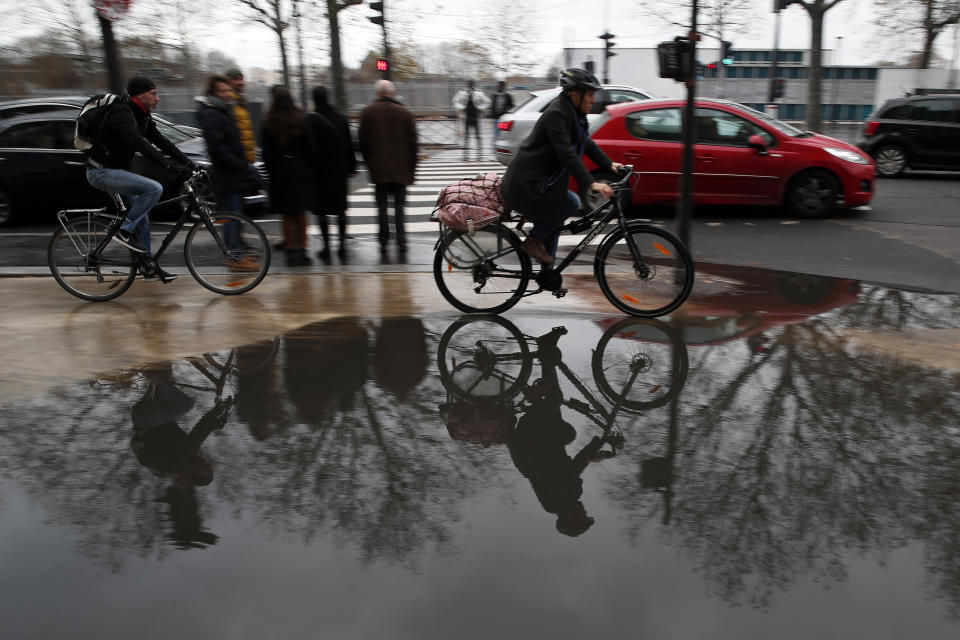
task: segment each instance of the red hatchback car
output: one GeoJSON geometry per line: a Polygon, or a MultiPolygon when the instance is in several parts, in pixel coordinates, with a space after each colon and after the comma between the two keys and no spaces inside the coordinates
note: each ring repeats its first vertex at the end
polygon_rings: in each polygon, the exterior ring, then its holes
{"type": "MultiPolygon", "coordinates": [[[[784,205],[795,216],[813,219],[827,215],[839,206],[852,207],[867,205],[873,196],[874,164],[870,156],[854,145],[815,133],[802,131],[786,123],[744,106],[729,101],[701,98],[696,101],[695,123],[696,129],[694,192],[696,204],[725,204],[784,205]]],[[[648,100],[611,106],[591,126],[591,137],[614,161],[633,165],[641,177],[635,184],[632,199],[634,205],[673,203],[679,194],[682,159],[682,119],[684,100],[648,100]]]]}

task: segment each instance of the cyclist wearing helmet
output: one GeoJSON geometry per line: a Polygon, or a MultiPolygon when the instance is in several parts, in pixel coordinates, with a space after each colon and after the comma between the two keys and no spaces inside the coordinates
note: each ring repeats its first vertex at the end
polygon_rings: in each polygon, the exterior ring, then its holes
{"type": "Polygon", "coordinates": [[[533,229],[523,243],[523,250],[544,264],[553,263],[558,237],[551,234],[562,226],[567,218],[579,209],[581,200],[578,195],[567,188],[570,175],[576,180],[583,194],[589,188],[608,198],[612,196],[612,190],[607,184],[595,181],[580,159],[584,154],[599,167],[618,173],[622,165],[615,163],[590,139],[586,114],[590,112],[596,91],[601,87],[595,76],[581,69],[569,68],[560,73],[561,94],[547,107],[507,168],[502,183],[503,194],[508,205],[534,221],[533,229]],[[550,236],[548,247],[544,244],[550,236]]]}

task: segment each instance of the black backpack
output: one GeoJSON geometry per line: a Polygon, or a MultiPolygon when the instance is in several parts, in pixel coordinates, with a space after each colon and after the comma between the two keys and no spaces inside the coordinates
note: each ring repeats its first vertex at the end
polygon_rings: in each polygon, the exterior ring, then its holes
{"type": "Polygon", "coordinates": [[[115,106],[126,103],[126,95],[108,93],[95,95],[86,101],[76,119],[74,147],[78,150],[87,152],[95,145],[105,119],[115,106]]]}

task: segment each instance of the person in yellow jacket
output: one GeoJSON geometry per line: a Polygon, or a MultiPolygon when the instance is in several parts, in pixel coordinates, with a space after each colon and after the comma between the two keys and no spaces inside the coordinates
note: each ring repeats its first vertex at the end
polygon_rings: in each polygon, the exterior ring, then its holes
{"type": "Polygon", "coordinates": [[[244,92],[246,84],[243,73],[239,68],[232,68],[225,73],[234,91],[235,99],[233,107],[233,115],[241,140],[247,162],[253,164],[256,160],[256,142],[249,113],[245,106],[246,101],[244,92]]]}

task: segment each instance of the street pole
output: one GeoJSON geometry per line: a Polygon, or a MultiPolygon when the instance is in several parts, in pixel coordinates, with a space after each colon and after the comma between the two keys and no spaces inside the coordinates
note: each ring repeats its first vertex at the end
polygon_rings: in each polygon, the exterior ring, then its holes
{"type": "Polygon", "coordinates": [[[118,50],[113,33],[111,20],[106,19],[98,9],[96,12],[98,21],[101,29],[103,46],[108,77],[108,84],[110,92],[118,94],[124,92],[124,85],[118,50]]]}
{"type": "Polygon", "coordinates": [[[780,12],[778,9],[775,14],[774,41],[768,97],[768,104],[776,104],[776,86],[778,65],[779,49],[780,25],[780,12]]]}
{"type": "Polygon", "coordinates": [[[304,54],[302,28],[302,15],[300,11],[300,4],[299,0],[294,0],[294,10],[293,14],[296,24],[296,30],[299,64],[299,78],[301,103],[304,108],[309,110],[307,91],[306,74],[304,64],[304,54]]]}
{"type": "Polygon", "coordinates": [[[388,41],[387,32],[387,22],[385,14],[385,7],[386,3],[384,0],[381,12],[383,19],[381,26],[382,28],[382,38],[384,54],[384,59],[388,61],[387,68],[383,75],[384,79],[388,80],[392,80],[392,69],[394,62],[391,57],[388,41]]]}
{"type": "MultiPolygon", "coordinates": [[[[683,141],[684,145],[682,165],[682,181],[681,196],[677,206],[677,235],[692,253],[691,237],[690,230],[693,208],[693,177],[695,136],[694,125],[696,86],[696,73],[692,72],[686,82],[687,92],[686,103],[683,115],[683,141]]],[[[691,42],[690,62],[697,60],[696,49],[696,44],[699,39],[697,24],[698,12],[698,0],[692,0],[692,11],[690,32],[688,36],[691,42]]]]}

